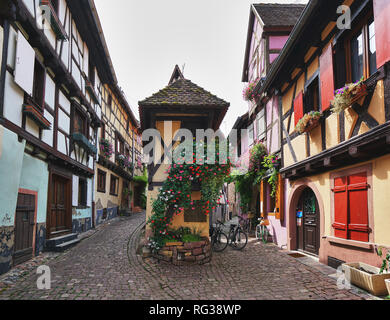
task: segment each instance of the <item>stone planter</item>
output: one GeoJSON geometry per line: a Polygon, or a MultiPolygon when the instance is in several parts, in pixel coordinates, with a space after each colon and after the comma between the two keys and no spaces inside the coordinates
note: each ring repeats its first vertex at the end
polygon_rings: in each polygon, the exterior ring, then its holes
{"type": "Polygon", "coordinates": [[[390,279],[386,279],[385,282],[388,292],[389,296],[390,294],[390,279]]]}
{"type": "Polygon", "coordinates": [[[201,265],[207,263],[211,261],[212,254],[210,242],[208,238],[203,238],[203,240],[198,242],[182,243],[184,242],[172,242],[168,243],[157,253],[153,253],[152,255],[159,260],[165,261],[173,264],[178,266],[185,265],[192,265],[196,264],[201,265]]]}
{"type": "Polygon", "coordinates": [[[372,294],[376,296],[385,296],[388,292],[386,286],[385,280],[390,278],[390,273],[379,274],[380,268],[375,267],[364,263],[358,262],[360,263],[351,263],[343,264],[343,269],[345,270],[346,278],[353,284],[359,287],[368,291],[372,294]],[[369,272],[362,271],[364,270],[369,272]],[[370,274],[370,272],[374,274],[370,274]]]}

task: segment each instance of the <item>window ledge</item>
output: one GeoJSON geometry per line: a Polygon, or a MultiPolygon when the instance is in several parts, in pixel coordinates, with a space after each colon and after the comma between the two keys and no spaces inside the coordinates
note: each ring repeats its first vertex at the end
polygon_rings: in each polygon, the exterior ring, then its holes
{"type": "Polygon", "coordinates": [[[325,239],[329,241],[329,242],[333,244],[337,244],[346,246],[355,247],[367,250],[371,250],[374,248],[373,244],[367,242],[363,242],[352,240],[345,239],[333,237],[331,236],[327,236],[322,238],[325,239]]]}

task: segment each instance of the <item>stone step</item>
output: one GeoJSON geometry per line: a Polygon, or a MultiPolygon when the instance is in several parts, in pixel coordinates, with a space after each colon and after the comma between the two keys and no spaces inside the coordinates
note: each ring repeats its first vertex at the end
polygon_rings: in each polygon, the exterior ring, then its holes
{"type": "Polygon", "coordinates": [[[62,244],[77,239],[78,236],[77,233],[73,233],[50,239],[46,240],[46,248],[49,249],[53,249],[62,244]]]}
{"type": "Polygon", "coordinates": [[[75,245],[81,241],[80,239],[76,239],[57,245],[53,250],[53,251],[60,252],[64,251],[75,245]]]}

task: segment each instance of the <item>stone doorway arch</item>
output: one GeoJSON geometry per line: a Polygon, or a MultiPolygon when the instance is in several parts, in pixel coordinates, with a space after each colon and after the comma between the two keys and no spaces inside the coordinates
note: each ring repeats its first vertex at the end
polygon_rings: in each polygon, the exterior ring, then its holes
{"type": "Polygon", "coordinates": [[[287,208],[288,245],[289,250],[298,250],[297,237],[297,208],[304,191],[309,188],[314,194],[316,198],[318,204],[319,218],[319,255],[321,255],[321,248],[322,238],[324,235],[325,227],[324,218],[325,216],[323,200],[321,195],[315,184],[311,180],[307,179],[303,179],[295,183],[290,192],[288,201],[287,208]]]}

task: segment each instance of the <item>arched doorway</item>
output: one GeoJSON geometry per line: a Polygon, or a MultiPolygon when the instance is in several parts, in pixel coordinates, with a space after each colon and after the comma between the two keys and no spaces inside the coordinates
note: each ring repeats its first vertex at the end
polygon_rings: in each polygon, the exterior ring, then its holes
{"type": "Polygon", "coordinates": [[[317,199],[315,194],[311,188],[308,187],[303,190],[298,202],[296,210],[296,227],[297,249],[316,255],[319,255],[320,241],[320,211],[317,199]]]}

